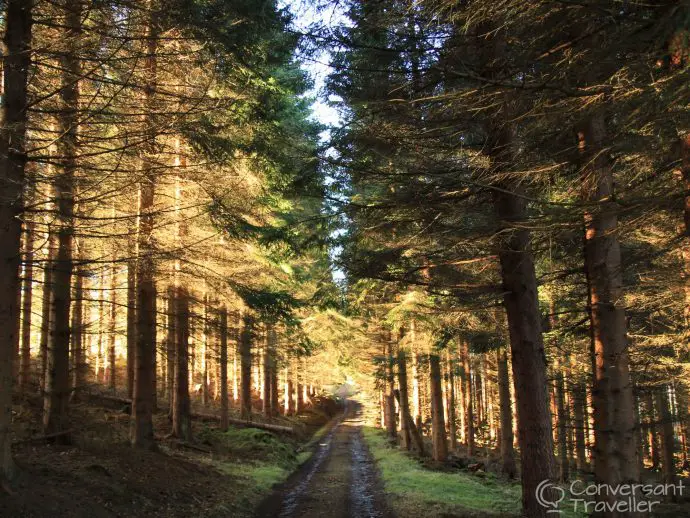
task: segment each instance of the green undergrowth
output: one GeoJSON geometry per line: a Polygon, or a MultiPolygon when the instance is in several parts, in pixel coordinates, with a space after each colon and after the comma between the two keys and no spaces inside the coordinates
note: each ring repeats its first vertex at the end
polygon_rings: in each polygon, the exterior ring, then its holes
{"type": "Polygon", "coordinates": [[[286,480],[290,474],[311,457],[312,449],[298,451],[299,443],[293,438],[254,428],[231,428],[225,432],[209,427],[199,432],[200,441],[212,447],[214,453],[209,463],[220,472],[233,478],[232,494],[223,510],[232,516],[240,517],[249,516],[262,499],[268,495],[274,486],[286,480]]]}

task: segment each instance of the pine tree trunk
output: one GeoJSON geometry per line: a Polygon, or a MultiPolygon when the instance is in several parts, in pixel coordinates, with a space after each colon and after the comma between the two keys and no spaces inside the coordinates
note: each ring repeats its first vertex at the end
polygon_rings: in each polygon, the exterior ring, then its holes
{"type": "MultiPolygon", "coordinates": [[[[71,391],[69,363],[71,291],[72,287],[74,219],[74,199],[78,128],[80,62],[76,53],[78,46],[77,39],[81,31],[82,1],[65,0],[63,7],[65,18],[65,38],[68,47],[59,58],[61,70],[61,111],[58,118],[61,137],[59,142],[60,166],[54,180],[58,225],[57,235],[58,249],[52,272],[53,289],[51,293],[50,328],[48,343],[48,362],[44,395],[43,431],[46,435],[64,432],[69,429],[68,414],[68,405],[71,391]]],[[[70,434],[62,433],[55,437],[55,442],[65,444],[70,442],[70,434]]]]}
{"type": "Polygon", "coordinates": [[[44,391],[48,357],[48,341],[51,328],[50,321],[52,282],[52,263],[56,254],[55,241],[54,235],[50,230],[47,239],[47,257],[44,263],[42,294],[41,323],[41,333],[39,347],[39,370],[38,374],[39,382],[39,391],[42,396],[44,391]]]}
{"type": "Polygon", "coordinates": [[[442,383],[442,376],[440,364],[440,357],[436,354],[430,354],[429,358],[431,397],[432,429],[432,456],[435,461],[440,462],[445,461],[448,455],[448,448],[447,444],[443,408],[442,383]]]}
{"type": "Polygon", "coordinates": [[[635,434],[632,385],[629,370],[627,330],[623,300],[621,258],[620,246],[616,233],[618,218],[614,200],[614,178],[606,147],[606,125],[602,113],[591,117],[578,132],[579,146],[583,162],[583,200],[589,203],[595,202],[599,206],[585,215],[585,261],[589,291],[594,370],[593,395],[595,445],[594,453],[595,475],[597,481],[614,487],[622,483],[631,483],[639,479],[635,434]]]}
{"type": "MultiPolygon", "coordinates": [[[[502,232],[499,253],[505,307],[507,316],[511,349],[512,369],[514,378],[522,479],[523,512],[531,518],[547,517],[545,508],[536,500],[536,489],[542,481],[554,478],[555,470],[551,424],[551,415],[548,403],[546,365],[537,292],[537,285],[530,233],[523,223],[528,218],[526,201],[521,192],[521,186],[513,181],[507,180],[493,193],[495,209],[501,222],[502,232]]],[[[502,171],[510,171],[513,159],[514,127],[508,125],[491,131],[492,141],[490,147],[495,169],[502,171]]]]}
{"type": "Polygon", "coordinates": [[[173,434],[180,439],[188,442],[192,440],[191,415],[191,408],[189,392],[189,356],[190,318],[189,295],[185,287],[179,287],[176,296],[176,312],[177,318],[176,329],[177,333],[176,342],[174,391],[173,410],[173,434]]]}
{"type": "Polygon", "coordinates": [[[130,252],[130,257],[127,262],[127,306],[126,329],[126,346],[127,362],[126,366],[127,376],[127,392],[128,398],[132,399],[134,390],[135,366],[136,344],[137,337],[136,332],[136,302],[137,298],[136,279],[136,261],[134,257],[134,247],[132,246],[130,252]]]}
{"type": "Polygon", "coordinates": [[[35,227],[34,223],[30,221],[26,223],[24,248],[24,270],[21,329],[21,362],[19,372],[19,383],[21,391],[26,391],[30,382],[31,360],[31,336],[32,314],[33,286],[34,237],[35,227]]]}
{"type": "Polygon", "coordinates": [[[228,334],[227,309],[223,306],[220,310],[219,320],[220,354],[219,364],[220,368],[219,378],[220,388],[220,425],[221,431],[226,431],[228,428],[229,399],[228,394],[228,334]]]}
{"type": "Polygon", "coordinates": [[[450,447],[452,451],[457,450],[457,438],[456,407],[455,384],[454,366],[453,356],[449,349],[447,352],[447,365],[448,369],[447,390],[448,415],[450,443],[450,447]]]}
{"type": "Polygon", "coordinates": [[[411,419],[409,405],[407,371],[407,356],[404,349],[399,347],[397,357],[399,393],[399,403],[401,418],[401,447],[409,451],[411,447],[411,434],[410,425],[411,419]]]}
{"type": "Polygon", "coordinates": [[[240,342],[241,380],[240,389],[241,415],[242,419],[250,419],[252,412],[251,383],[251,373],[252,363],[251,344],[254,324],[252,316],[245,312],[241,333],[240,342]]]}
{"type": "Polygon", "coordinates": [[[83,291],[84,275],[82,268],[78,266],[75,270],[74,304],[72,310],[72,333],[71,337],[72,363],[72,399],[78,399],[78,391],[82,390],[85,384],[84,373],[84,361],[83,352],[84,344],[83,327],[84,323],[83,312],[83,303],[84,295],[83,291]]]}
{"type": "Polygon", "coordinates": [[[513,444],[514,439],[512,428],[512,412],[509,380],[507,352],[505,348],[501,348],[497,350],[497,367],[500,413],[500,447],[502,470],[505,475],[512,479],[517,475],[513,444]]]}
{"type": "Polygon", "coordinates": [[[5,29],[4,42],[5,48],[3,65],[4,83],[3,101],[0,108],[0,199],[0,276],[2,280],[0,295],[0,358],[5,358],[0,363],[0,479],[10,479],[14,474],[14,464],[12,458],[10,428],[12,416],[13,365],[6,359],[11,358],[19,330],[17,325],[19,313],[17,302],[21,233],[21,221],[19,216],[23,209],[23,189],[25,182],[27,102],[27,83],[30,55],[32,20],[32,2],[28,0],[7,0],[4,21],[5,29]]]}
{"type": "Polygon", "coordinates": [[[473,399],[472,374],[469,347],[469,344],[466,340],[462,340],[462,359],[463,363],[462,380],[464,387],[463,393],[464,399],[465,433],[468,457],[473,457],[475,453],[475,437],[474,422],[473,399]]]}
{"type": "Polygon", "coordinates": [[[146,58],[144,64],[144,73],[146,86],[144,90],[145,119],[144,124],[148,139],[143,153],[141,179],[139,186],[139,212],[137,234],[137,262],[136,275],[137,297],[136,305],[137,321],[135,365],[135,377],[132,412],[134,418],[131,433],[131,440],[134,447],[145,449],[155,449],[152,417],[155,404],[155,382],[156,328],[156,295],[154,255],[155,251],[154,234],[155,221],[154,210],[154,201],[156,181],[156,172],[151,158],[155,150],[155,129],[153,97],[156,88],[157,66],[156,56],[158,40],[156,0],[148,0],[148,19],[146,23],[146,58]]]}
{"type": "Polygon", "coordinates": [[[392,341],[389,331],[382,334],[384,356],[385,368],[385,391],[384,398],[386,418],[386,428],[388,441],[395,442],[397,438],[397,429],[395,405],[394,390],[394,383],[392,341]]]}
{"type": "Polygon", "coordinates": [[[114,391],[116,387],[116,347],[115,349],[116,337],[117,309],[117,272],[115,262],[111,267],[110,303],[108,338],[108,385],[110,389],[114,391]]]}
{"type": "Polygon", "coordinates": [[[202,369],[202,405],[207,406],[210,398],[209,391],[209,363],[210,357],[209,348],[209,307],[208,294],[205,292],[203,300],[203,318],[202,369]]]}
{"type": "Polygon", "coordinates": [[[669,405],[669,400],[666,386],[662,386],[655,391],[655,395],[656,405],[659,410],[659,415],[662,430],[661,437],[662,467],[663,484],[676,484],[676,479],[675,462],[674,458],[675,450],[675,440],[673,424],[673,417],[669,405]]]}
{"type": "Polygon", "coordinates": [[[264,397],[262,401],[262,414],[268,419],[272,418],[271,396],[272,362],[273,347],[271,334],[273,332],[271,324],[266,324],[266,332],[263,365],[264,363],[263,376],[263,391],[264,397]]]}
{"type": "Polygon", "coordinates": [[[555,387],[557,408],[558,426],[558,446],[559,456],[560,478],[561,482],[566,482],[569,478],[569,465],[567,441],[567,413],[565,399],[565,383],[563,374],[560,366],[557,362],[555,366],[556,371],[555,376],[555,387]]]}
{"type": "Polygon", "coordinates": [[[585,416],[584,412],[586,404],[585,390],[582,385],[576,384],[573,388],[573,423],[575,434],[576,468],[581,473],[588,471],[588,462],[586,456],[585,421],[585,416]]]}
{"type": "Polygon", "coordinates": [[[177,345],[176,346],[177,330],[176,297],[177,291],[174,285],[170,285],[167,290],[168,294],[167,303],[167,323],[168,321],[166,340],[166,363],[167,379],[166,383],[167,387],[167,396],[169,404],[169,416],[172,420],[172,403],[174,399],[175,368],[177,345]]]}

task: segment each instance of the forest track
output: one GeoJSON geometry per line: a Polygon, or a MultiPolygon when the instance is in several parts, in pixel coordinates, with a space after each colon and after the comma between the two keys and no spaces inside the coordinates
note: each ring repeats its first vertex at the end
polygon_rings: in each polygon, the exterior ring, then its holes
{"type": "Polygon", "coordinates": [[[390,518],[394,516],[386,506],[382,483],[379,479],[374,462],[364,442],[362,431],[361,404],[355,401],[348,401],[344,413],[326,436],[320,441],[311,459],[285,482],[278,487],[259,507],[256,514],[257,518],[390,518]]]}

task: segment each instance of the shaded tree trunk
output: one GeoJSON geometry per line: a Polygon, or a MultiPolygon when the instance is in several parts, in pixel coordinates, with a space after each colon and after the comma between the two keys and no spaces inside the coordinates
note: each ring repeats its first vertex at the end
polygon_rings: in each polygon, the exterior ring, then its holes
{"type": "Polygon", "coordinates": [[[110,300],[109,325],[108,334],[108,385],[111,390],[115,390],[116,386],[116,350],[115,345],[116,341],[117,307],[117,273],[116,266],[113,262],[111,269],[110,300]]]}
{"type": "Polygon", "coordinates": [[[136,334],[136,302],[137,298],[136,279],[136,261],[134,257],[134,245],[130,250],[130,257],[127,262],[127,305],[126,328],[126,350],[127,358],[126,362],[127,384],[127,390],[128,398],[132,399],[134,390],[135,366],[136,344],[137,335],[136,334]]]}
{"type": "Polygon", "coordinates": [[[556,362],[555,387],[557,408],[558,428],[558,445],[559,457],[560,479],[563,483],[569,480],[569,466],[567,436],[567,409],[565,401],[565,380],[560,365],[556,362]]]}
{"type": "Polygon", "coordinates": [[[251,377],[252,363],[251,344],[254,324],[253,317],[247,313],[244,313],[240,341],[240,362],[241,378],[240,389],[241,419],[250,419],[252,413],[251,390],[251,377]]]}
{"type": "Polygon", "coordinates": [[[72,399],[78,399],[78,392],[84,388],[85,380],[83,348],[84,341],[83,330],[84,325],[83,310],[83,303],[84,295],[83,291],[84,275],[82,268],[78,266],[75,270],[74,304],[72,310],[72,333],[71,338],[72,360],[72,399]]]}
{"type": "Polygon", "coordinates": [[[77,164],[79,92],[80,64],[76,51],[78,47],[77,39],[81,31],[82,2],[65,0],[62,8],[65,15],[65,24],[67,48],[59,58],[61,70],[61,85],[60,96],[62,105],[59,117],[59,132],[62,136],[59,142],[60,153],[59,170],[54,179],[58,225],[57,235],[58,247],[56,258],[52,266],[52,282],[50,316],[50,329],[48,344],[48,362],[44,392],[43,430],[46,435],[64,432],[54,438],[54,442],[66,444],[71,440],[68,432],[68,406],[71,390],[69,364],[70,334],[70,315],[73,261],[74,205],[75,175],[77,164]]]}
{"type": "Polygon", "coordinates": [[[49,230],[47,238],[47,256],[44,265],[43,285],[42,289],[41,328],[41,334],[39,346],[39,370],[38,374],[39,382],[39,392],[43,395],[48,362],[48,346],[49,336],[51,329],[50,321],[51,315],[51,293],[53,284],[52,277],[53,268],[52,263],[56,255],[55,236],[53,232],[49,230]]]}
{"type": "Polygon", "coordinates": [[[662,386],[655,391],[655,399],[658,410],[662,430],[661,437],[662,467],[663,484],[676,484],[676,479],[675,462],[674,458],[675,450],[675,441],[673,425],[673,417],[669,405],[669,400],[666,386],[662,386]]]}
{"type": "Polygon", "coordinates": [[[189,356],[190,318],[189,295],[185,287],[178,287],[176,297],[176,311],[177,319],[176,328],[177,334],[176,341],[174,392],[173,409],[173,434],[180,439],[187,441],[192,441],[191,408],[189,392],[189,356]]]}
{"type": "Polygon", "coordinates": [[[11,453],[11,437],[13,368],[11,359],[19,330],[18,325],[19,308],[17,302],[21,233],[21,221],[19,216],[23,210],[23,190],[25,181],[27,102],[27,82],[30,57],[32,22],[32,0],[6,0],[3,73],[4,86],[3,101],[0,107],[0,218],[0,280],[0,355],[5,360],[0,362],[0,479],[10,479],[14,474],[14,465],[11,453]]]}
{"type": "Polygon", "coordinates": [[[29,221],[26,225],[24,247],[24,270],[21,329],[21,362],[19,372],[19,384],[22,391],[27,389],[30,381],[31,361],[31,336],[32,314],[33,286],[34,237],[35,227],[34,223],[29,221]]]}
{"type": "Polygon", "coordinates": [[[228,391],[228,346],[227,309],[222,307],[219,314],[220,360],[220,423],[221,431],[226,431],[228,428],[228,408],[229,404],[228,391]]]}
{"type": "Polygon", "coordinates": [[[465,432],[468,458],[474,456],[475,452],[475,435],[474,422],[473,399],[472,374],[469,348],[469,344],[466,340],[462,340],[462,359],[463,365],[462,376],[462,380],[464,388],[463,393],[464,400],[465,432]]]}
{"type": "Polygon", "coordinates": [[[382,333],[384,360],[384,364],[385,392],[384,397],[386,421],[386,426],[387,436],[390,441],[395,442],[397,437],[397,429],[395,405],[394,392],[394,382],[392,342],[390,332],[382,333]]]}
{"type": "Polygon", "coordinates": [[[133,446],[144,449],[155,449],[152,417],[155,404],[155,387],[156,323],[156,295],[154,255],[155,251],[154,234],[154,200],[156,181],[156,172],[151,158],[155,150],[155,129],[153,97],[156,86],[157,68],[156,56],[158,43],[157,10],[157,0],[148,0],[149,10],[146,31],[146,57],[144,65],[145,86],[144,91],[145,119],[144,124],[148,139],[142,162],[141,180],[139,186],[139,212],[137,234],[137,260],[136,277],[137,293],[136,312],[137,320],[134,393],[132,409],[133,421],[131,436],[133,446]]]}
{"type": "Polygon", "coordinates": [[[436,354],[430,354],[429,359],[431,394],[432,430],[432,445],[433,447],[432,456],[435,461],[442,462],[446,460],[448,453],[443,408],[442,383],[442,376],[440,364],[440,357],[436,354]]]}
{"type": "Polygon", "coordinates": [[[269,419],[272,417],[272,412],[271,397],[272,391],[271,384],[274,360],[273,359],[274,350],[273,349],[275,345],[273,341],[275,337],[272,324],[266,324],[266,332],[264,352],[263,389],[264,397],[262,401],[262,412],[264,416],[269,419]]]}
{"type": "Polygon", "coordinates": [[[411,420],[409,405],[407,371],[407,356],[404,349],[399,347],[397,357],[399,392],[399,403],[401,419],[401,444],[403,448],[409,450],[411,447],[411,431],[410,426],[411,420]]]}
{"type": "MultiPolygon", "coordinates": [[[[515,392],[522,475],[523,512],[528,516],[536,518],[547,516],[545,508],[536,500],[536,489],[543,480],[553,479],[555,474],[555,460],[553,454],[553,440],[547,390],[546,365],[537,292],[537,285],[530,233],[524,223],[528,217],[526,201],[521,192],[522,187],[516,181],[506,180],[493,194],[494,204],[502,229],[499,253],[505,307],[508,321],[515,392]]],[[[490,148],[495,168],[500,171],[511,171],[515,129],[510,125],[492,129],[490,148]]]]}
{"type": "Polygon", "coordinates": [[[167,378],[166,382],[167,388],[167,396],[169,404],[169,416],[172,420],[172,403],[174,399],[175,362],[177,348],[176,344],[177,332],[176,298],[177,292],[174,285],[170,285],[167,290],[168,294],[167,301],[167,323],[168,321],[166,340],[166,371],[167,378]]]}
{"type": "Polygon", "coordinates": [[[581,473],[588,470],[588,462],[586,456],[585,421],[586,396],[584,387],[580,384],[575,384],[572,391],[573,409],[573,423],[575,435],[576,469],[581,473]]]}
{"type": "Polygon", "coordinates": [[[457,448],[456,396],[455,395],[455,375],[454,370],[455,368],[453,356],[449,349],[447,352],[447,365],[448,369],[447,390],[447,398],[448,408],[447,412],[449,425],[450,447],[454,452],[457,448]]]}
{"type": "Polygon", "coordinates": [[[515,460],[513,444],[514,440],[512,426],[512,416],[511,397],[510,393],[507,351],[503,347],[497,350],[497,367],[500,413],[500,448],[502,468],[502,472],[511,479],[517,475],[517,469],[515,460]]]}

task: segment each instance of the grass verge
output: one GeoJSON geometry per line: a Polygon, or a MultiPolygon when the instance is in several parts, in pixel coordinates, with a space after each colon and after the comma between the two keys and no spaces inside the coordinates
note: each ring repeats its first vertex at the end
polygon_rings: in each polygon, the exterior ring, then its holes
{"type": "Polygon", "coordinates": [[[519,516],[521,493],[519,484],[503,481],[488,473],[484,479],[467,473],[434,471],[423,467],[413,458],[396,448],[390,447],[381,431],[373,428],[364,428],[364,436],[381,473],[389,505],[400,518],[421,516],[432,517],[451,516],[474,517],[506,517],[519,516]]]}

